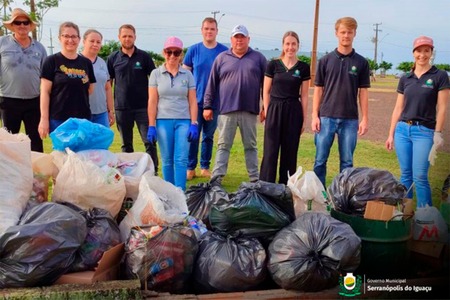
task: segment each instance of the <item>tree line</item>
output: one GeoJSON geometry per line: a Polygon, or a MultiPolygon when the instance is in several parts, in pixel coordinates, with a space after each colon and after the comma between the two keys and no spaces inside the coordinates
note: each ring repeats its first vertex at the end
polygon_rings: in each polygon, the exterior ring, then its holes
{"type": "MultiPolygon", "coordinates": [[[[25,0],[21,3],[30,8],[30,17],[41,24],[31,33],[34,39],[39,40],[42,35],[43,25],[43,19],[46,13],[53,7],[58,7],[58,5],[61,0],[25,0]]],[[[106,41],[99,52],[99,56],[106,59],[110,53],[114,52],[120,48],[120,43],[117,41],[110,40],[112,41],[106,41]]],[[[365,58],[368,60],[370,69],[374,71],[380,70],[382,73],[392,69],[393,64],[385,61],[383,61],[379,64],[369,58],[365,58]]],[[[3,20],[7,20],[10,18],[10,14],[12,10],[10,6],[15,0],[0,0],[1,9],[3,12],[3,20]]],[[[411,70],[414,62],[405,62],[400,62],[396,69],[406,73],[411,70]]],[[[147,51],[151,56],[158,67],[160,65],[165,61],[162,55],[152,51],[147,51]]],[[[450,64],[434,64],[438,68],[450,72],[450,64]]],[[[299,60],[311,65],[311,58],[304,55],[298,56],[299,60]]],[[[0,36],[5,35],[8,33],[5,27],[3,25],[0,29],[0,36]]],[[[187,49],[185,47],[184,52],[185,53],[187,49]]]]}

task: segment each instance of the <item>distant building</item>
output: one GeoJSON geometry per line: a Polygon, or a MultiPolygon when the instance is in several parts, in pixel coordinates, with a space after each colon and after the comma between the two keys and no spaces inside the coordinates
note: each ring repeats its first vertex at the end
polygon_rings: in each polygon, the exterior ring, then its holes
{"type": "MultiPolygon", "coordinates": [[[[279,58],[281,54],[281,50],[277,49],[267,50],[260,49],[256,47],[252,47],[253,49],[258,51],[263,54],[266,58],[267,60],[271,60],[275,58],[279,58]]],[[[299,56],[303,55],[304,56],[311,57],[312,53],[310,52],[305,52],[301,51],[296,54],[299,56]]],[[[318,53],[318,55],[317,59],[318,59],[327,54],[328,53],[318,53]]],[[[231,47],[231,44],[229,43],[222,43],[229,48],[231,47]]]]}

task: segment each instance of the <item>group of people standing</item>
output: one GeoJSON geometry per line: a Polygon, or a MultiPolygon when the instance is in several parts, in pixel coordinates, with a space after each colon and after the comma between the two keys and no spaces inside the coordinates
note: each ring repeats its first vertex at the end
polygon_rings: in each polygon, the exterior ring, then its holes
{"type": "MultiPolygon", "coordinates": [[[[81,37],[78,26],[70,22],[61,23],[58,37],[61,44],[61,52],[48,56],[43,45],[27,36],[37,25],[22,9],[14,9],[10,20],[3,23],[14,34],[0,38],[0,103],[3,125],[13,133],[17,133],[23,120],[26,132],[32,138],[32,151],[43,151],[42,139],[70,117],[84,118],[108,126],[117,125],[122,141],[122,152],[133,152],[133,129],[136,124],[146,151],[151,157],[158,173],[157,143],[160,147],[162,176],[185,191],[186,181],[198,176],[207,177],[221,183],[227,172],[230,153],[238,127],[241,135],[249,181],[263,180],[274,182],[285,183],[296,170],[298,151],[308,109],[309,88],[311,77],[309,65],[298,60],[297,56],[300,46],[300,37],[293,31],[286,32],[282,39],[282,52],[280,57],[269,62],[261,53],[251,48],[249,30],[243,25],[234,26],[230,37],[231,49],[217,41],[218,25],[214,18],[204,18],[201,29],[203,41],[189,47],[184,57],[182,40],[174,35],[166,39],[163,48],[164,64],[156,68],[149,54],[135,46],[136,30],[130,23],[120,26],[118,38],[122,47],[110,55],[105,63],[98,55],[102,42],[102,34],[94,29],[87,30],[83,36],[83,51],[77,52],[81,37]],[[260,169],[258,164],[257,143],[257,115],[264,124],[264,151],[260,169]],[[218,128],[218,143],[214,166],[210,172],[215,129],[218,128]],[[200,148],[200,174],[196,173],[200,148]]],[[[340,171],[353,165],[353,158],[358,136],[368,131],[368,89],[370,85],[370,72],[367,60],[353,50],[353,41],[356,35],[357,23],[354,18],[344,17],[336,21],[335,29],[338,45],[336,49],[319,60],[314,80],[311,123],[316,149],[314,171],[326,187],[326,165],[336,134],[339,143],[340,171]]],[[[431,38],[420,37],[414,41],[413,54],[416,63],[411,73],[401,78],[398,87],[398,99],[392,115],[391,127],[386,145],[389,150],[395,145],[402,173],[401,181],[408,188],[415,182],[418,206],[431,205],[431,192],[428,181],[428,155],[432,146],[442,146],[442,132],[450,87],[448,75],[429,64],[434,45],[431,38]]]]}

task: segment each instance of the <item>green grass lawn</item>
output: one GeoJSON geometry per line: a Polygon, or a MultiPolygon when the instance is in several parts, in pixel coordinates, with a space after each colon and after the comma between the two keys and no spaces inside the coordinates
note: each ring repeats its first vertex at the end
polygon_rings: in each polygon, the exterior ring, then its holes
{"type": "MultiPolygon", "coordinates": [[[[395,151],[390,152],[386,150],[383,145],[364,140],[359,140],[355,153],[354,162],[354,167],[368,167],[387,170],[391,172],[398,178],[400,173],[395,151]]],[[[226,191],[230,193],[236,191],[241,182],[248,181],[248,176],[246,171],[242,141],[238,131],[231,152],[227,176],[224,178],[223,185],[226,191]]],[[[450,153],[438,152],[438,155],[435,166],[431,166],[429,176],[433,194],[433,204],[439,208],[441,197],[441,190],[445,179],[450,172],[450,153]]],[[[304,170],[312,170],[314,161],[315,149],[312,134],[304,134],[301,138],[298,154],[298,166],[302,166],[304,170]]],[[[332,180],[339,172],[339,164],[337,146],[337,140],[333,146],[328,163],[327,181],[327,185],[331,184],[332,180]]],[[[120,137],[115,126],[112,127],[115,134],[114,140],[109,150],[113,152],[121,152],[120,148],[121,144],[120,137]]],[[[260,123],[258,126],[258,151],[259,162],[262,158],[263,134],[263,127],[260,123]]],[[[144,147],[136,128],[134,138],[135,151],[144,152],[144,147]]],[[[44,148],[46,153],[50,153],[52,148],[50,137],[44,141],[44,148]]],[[[188,182],[188,186],[194,184],[207,181],[205,178],[197,178],[188,182]]],[[[213,151],[212,169],[214,162],[214,157],[216,148],[215,144],[213,151]]]]}

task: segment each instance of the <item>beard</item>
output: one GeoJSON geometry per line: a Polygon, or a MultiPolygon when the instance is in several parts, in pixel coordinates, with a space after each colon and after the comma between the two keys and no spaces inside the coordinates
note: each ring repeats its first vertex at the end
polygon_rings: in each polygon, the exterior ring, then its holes
{"type": "Polygon", "coordinates": [[[121,45],[123,49],[130,50],[132,50],[134,48],[134,44],[125,45],[127,44],[123,44],[121,45]]]}

